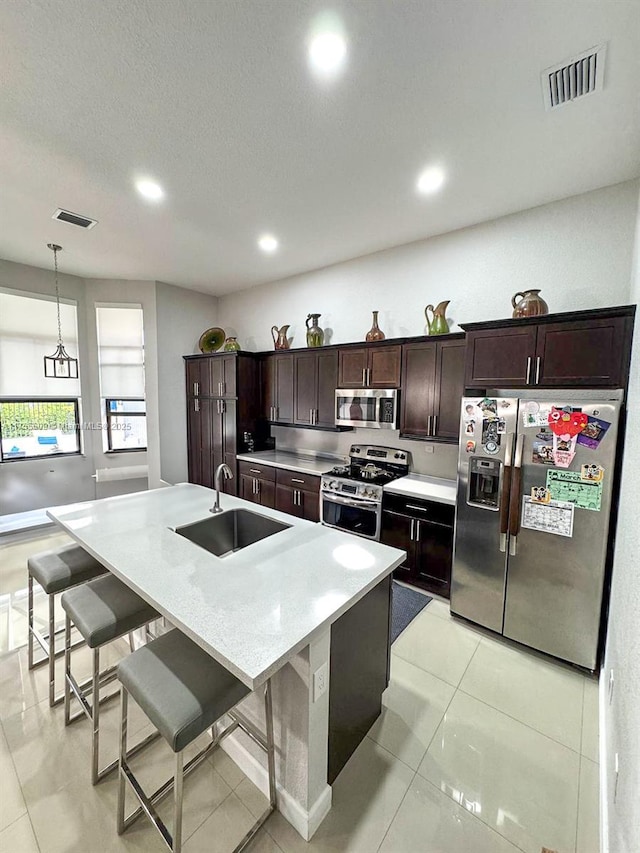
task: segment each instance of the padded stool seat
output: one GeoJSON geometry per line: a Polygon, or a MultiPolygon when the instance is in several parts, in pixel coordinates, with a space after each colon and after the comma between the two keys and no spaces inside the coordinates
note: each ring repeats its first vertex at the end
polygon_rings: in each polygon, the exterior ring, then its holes
{"type": "Polygon", "coordinates": [[[56,630],[55,621],[55,595],[106,573],[107,569],[80,546],[73,543],[54,550],[41,552],[28,558],[28,663],[30,670],[49,662],[49,703],[51,707],[62,701],[63,696],[55,697],[55,660],[63,653],[63,649],[56,649],[56,637],[63,629],[56,630]],[[38,583],[48,596],[48,633],[44,634],[35,626],[34,605],[34,581],[38,583]],[[35,640],[41,648],[45,656],[39,660],[35,660],[35,640]]]}
{"type": "Polygon", "coordinates": [[[158,612],[127,586],[112,575],[108,574],[64,593],[61,600],[62,606],[90,648],[97,648],[159,617],[158,612]]]}
{"type": "Polygon", "coordinates": [[[107,572],[106,568],[81,547],[75,544],[70,544],[60,548],[39,553],[29,558],[27,562],[28,571],[48,595],[58,593],[78,584],[92,579],[107,572]]]}
{"type": "Polygon", "coordinates": [[[173,630],[149,643],[121,662],[118,667],[118,678],[174,751],[179,752],[252,691],[179,630],[173,630]]]}
{"type": "Polygon", "coordinates": [[[235,707],[252,691],[179,630],[175,629],[149,642],[118,665],[118,677],[121,683],[121,711],[119,781],[117,809],[117,828],[120,835],[143,814],[149,818],[172,853],[182,853],[183,784],[185,776],[193,771],[222,740],[237,729],[243,730],[266,752],[269,783],[269,805],[235,848],[234,853],[244,851],[276,806],[275,758],[271,688],[269,679],[262,686],[264,693],[266,731],[265,735],[235,707]],[[174,774],[153,793],[146,793],[128,763],[129,751],[127,746],[128,696],[131,695],[174,752],[174,774]],[[172,790],[174,796],[172,834],[154,806],[172,790]],[[207,730],[211,728],[211,740],[184,765],[184,750],[207,730]],[[125,817],[125,787],[127,782],[141,805],[125,817]],[[225,717],[230,720],[224,729],[219,729],[225,717]]]}
{"type": "MultiPolygon", "coordinates": [[[[64,705],[66,726],[85,715],[91,720],[93,727],[91,750],[91,778],[94,785],[118,766],[118,760],[112,760],[104,769],[99,769],[100,704],[114,697],[117,692],[101,698],[101,688],[117,678],[117,666],[100,671],[100,650],[104,645],[148,624],[159,617],[158,612],[125,584],[109,573],[62,593],[61,604],[66,613],[65,632],[65,686],[64,705]],[[72,622],[93,652],[93,672],[90,686],[78,684],[71,671],[71,628],[72,622]],[[71,702],[72,694],[76,697],[82,709],[75,717],[71,717],[71,702]]],[[[155,733],[138,745],[131,755],[159,734],[155,733]]]]}

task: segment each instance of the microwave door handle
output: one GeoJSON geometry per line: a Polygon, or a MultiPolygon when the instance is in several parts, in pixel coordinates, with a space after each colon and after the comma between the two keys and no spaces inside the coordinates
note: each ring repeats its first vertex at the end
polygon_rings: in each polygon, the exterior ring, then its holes
{"type": "Polygon", "coordinates": [[[524,438],[524,433],[517,437],[514,463],[513,468],[509,507],[509,527],[508,531],[510,536],[509,551],[510,555],[515,556],[517,544],[517,537],[520,531],[520,513],[522,478],[522,462],[524,438]]]}
{"type": "Polygon", "coordinates": [[[513,446],[515,435],[510,434],[506,436],[505,458],[504,462],[501,493],[500,498],[500,541],[499,548],[500,552],[505,553],[507,545],[507,536],[509,528],[510,491],[512,478],[512,462],[513,446]]]}

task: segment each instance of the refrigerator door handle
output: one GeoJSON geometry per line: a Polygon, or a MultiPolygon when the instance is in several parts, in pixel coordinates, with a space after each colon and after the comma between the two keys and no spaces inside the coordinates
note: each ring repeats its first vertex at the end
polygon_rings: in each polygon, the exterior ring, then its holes
{"type": "Polygon", "coordinates": [[[512,476],[512,457],[515,434],[506,436],[507,440],[505,450],[505,456],[503,472],[502,487],[500,499],[500,542],[499,549],[502,553],[506,552],[507,535],[509,528],[510,493],[512,476]]]}
{"type": "Polygon", "coordinates": [[[509,524],[508,531],[511,538],[510,547],[510,554],[515,556],[516,550],[516,542],[520,527],[520,503],[522,483],[522,462],[524,438],[524,433],[517,437],[514,463],[513,468],[509,507],[509,524]]]}

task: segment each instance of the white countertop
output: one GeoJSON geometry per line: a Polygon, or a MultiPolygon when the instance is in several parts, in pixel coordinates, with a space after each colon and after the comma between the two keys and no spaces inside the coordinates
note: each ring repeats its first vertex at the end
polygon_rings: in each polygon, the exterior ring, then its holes
{"type": "Polygon", "coordinates": [[[315,456],[283,450],[269,450],[246,454],[238,454],[237,459],[242,461],[258,463],[272,467],[292,470],[311,475],[322,475],[338,464],[344,464],[345,457],[315,456]]]}
{"type": "Polygon", "coordinates": [[[457,485],[455,480],[437,478],[419,474],[410,474],[384,486],[384,492],[429,500],[436,502],[455,506],[457,485]]]}
{"type": "Polygon", "coordinates": [[[200,486],[183,484],[53,509],[47,512],[68,534],[253,690],[320,634],[403,561],[405,552],[222,494],[220,498],[222,509],[244,508],[287,523],[292,527],[225,557],[217,557],[169,529],[209,517],[215,492],[200,486]]]}

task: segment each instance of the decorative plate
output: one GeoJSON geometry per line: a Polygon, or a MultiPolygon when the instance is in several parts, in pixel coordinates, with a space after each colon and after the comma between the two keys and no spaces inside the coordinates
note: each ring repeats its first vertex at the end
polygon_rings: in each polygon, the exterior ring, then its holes
{"type": "Polygon", "coordinates": [[[212,327],[204,332],[201,336],[198,344],[199,348],[202,353],[211,353],[217,351],[223,344],[226,338],[226,334],[224,330],[218,327],[212,327]]]}

